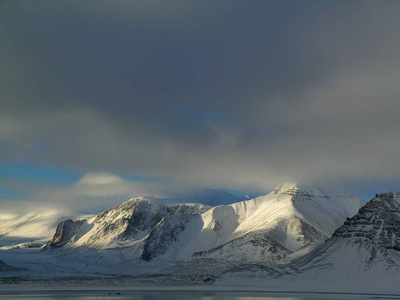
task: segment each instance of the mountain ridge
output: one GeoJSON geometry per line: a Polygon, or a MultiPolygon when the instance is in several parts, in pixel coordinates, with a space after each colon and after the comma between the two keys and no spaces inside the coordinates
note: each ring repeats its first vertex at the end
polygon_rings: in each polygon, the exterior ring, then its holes
{"type": "Polygon", "coordinates": [[[311,288],[318,289],[320,284],[330,283],[335,286],[340,286],[343,291],[350,291],[362,287],[368,290],[379,285],[386,287],[395,286],[400,279],[400,193],[389,192],[380,194],[364,205],[354,216],[347,218],[343,225],[339,227],[327,241],[308,253],[284,265],[271,267],[259,266],[249,266],[237,267],[223,274],[217,282],[227,284],[240,283],[246,285],[256,285],[269,280],[279,286],[283,286],[294,277],[299,282],[315,282],[311,288]],[[350,281],[354,287],[350,286],[350,281]]]}
{"type": "Polygon", "coordinates": [[[291,256],[298,250],[309,251],[327,239],[342,222],[362,205],[362,200],[358,198],[329,197],[317,191],[300,190],[296,185],[278,193],[274,191],[269,194],[252,199],[231,204],[211,207],[200,204],[165,204],[159,199],[148,197],[134,198],[113,207],[90,219],[72,221],[68,220],[60,223],[52,240],[45,249],[59,253],[72,252],[77,254],[89,251],[92,261],[96,263],[96,256],[102,257],[102,261],[108,256],[107,251],[120,251],[122,256],[137,262],[141,260],[155,264],[159,262],[171,262],[192,261],[200,259],[212,259],[220,261],[265,263],[271,265],[291,256]]]}

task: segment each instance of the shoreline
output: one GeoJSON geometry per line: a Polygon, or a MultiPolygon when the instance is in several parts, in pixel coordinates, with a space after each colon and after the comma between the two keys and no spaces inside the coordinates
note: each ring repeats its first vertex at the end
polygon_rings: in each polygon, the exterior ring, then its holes
{"type": "Polygon", "coordinates": [[[338,295],[369,296],[375,298],[381,298],[400,299],[400,292],[385,292],[387,293],[377,292],[337,291],[321,291],[299,290],[273,290],[265,288],[228,286],[212,286],[208,285],[196,286],[138,286],[121,285],[121,286],[114,285],[110,286],[98,285],[73,285],[69,286],[63,285],[57,288],[57,284],[50,284],[46,283],[40,284],[0,284],[0,296],[24,294],[49,293],[65,293],[78,292],[86,293],[115,292],[155,292],[187,292],[202,293],[206,292],[225,293],[244,293],[288,295],[329,295],[333,296],[338,295]]]}

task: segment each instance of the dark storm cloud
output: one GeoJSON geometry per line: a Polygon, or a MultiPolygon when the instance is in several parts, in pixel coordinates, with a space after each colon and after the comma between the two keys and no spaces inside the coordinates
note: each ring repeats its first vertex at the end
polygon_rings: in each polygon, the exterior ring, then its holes
{"type": "Polygon", "coordinates": [[[397,15],[400,8],[398,1],[220,1],[216,3],[212,1],[6,1],[0,8],[0,80],[1,84],[0,137],[5,160],[22,160],[77,169],[81,171],[101,171],[164,178],[172,185],[185,182],[189,185],[267,189],[283,181],[291,181],[329,187],[373,180],[397,182],[400,168],[397,156],[400,145],[398,112],[400,108],[398,80],[399,76],[400,21],[397,15]]]}

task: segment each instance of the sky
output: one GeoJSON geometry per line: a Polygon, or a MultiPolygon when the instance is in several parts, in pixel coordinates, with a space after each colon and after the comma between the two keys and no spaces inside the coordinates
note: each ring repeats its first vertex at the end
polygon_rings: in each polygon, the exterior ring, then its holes
{"type": "Polygon", "coordinates": [[[400,189],[400,84],[400,1],[288,1],[206,1],[99,0],[43,1],[2,0],[0,4],[0,198],[2,209],[30,209],[42,206],[70,207],[81,210],[95,210],[140,195],[167,196],[183,190],[210,188],[242,192],[265,193],[282,183],[293,182],[331,192],[354,192],[367,198],[377,193],[400,189]]]}

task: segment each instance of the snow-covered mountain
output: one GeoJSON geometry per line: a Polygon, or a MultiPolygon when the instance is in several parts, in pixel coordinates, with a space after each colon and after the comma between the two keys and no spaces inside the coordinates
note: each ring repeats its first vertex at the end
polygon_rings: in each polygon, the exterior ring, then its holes
{"type": "Polygon", "coordinates": [[[100,256],[102,262],[111,262],[116,263],[115,259],[107,260],[107,255],[117,256],[115,250],[119,250],[119,256],[123,257],[120,262],[137,259],[148,262],[165,261],[171,262],[207,259],[245,263],[254,262],[262,262],[272,265],[285,258],[290,259],[299,254],[305,253],[322,243],[350,216],[356,213],[363,203],[362,199],[355,196],[329,197],[314,190],[302,190],[293,185],[276,188],[271,194],[241,202],[213,207],[196,204],[180,204],[168,205],[158,199],[146,197],[132,199],[114,207],[90,219],[67,220],[59,224],[55,234],[47,249],[71,253],[81,253],[95,250],[96,255],[91,255],[90,260],[95,261],[100,256]]]}
{"type": "Polygon", "coordinates": [[[30,247],[41,244],[42,245],[50,239],[54,234],[54,230],[58,223],[69,215],[64,212],[55,210],[50,210],[48,211],[40,211],[32,212],[22,215],[4,214],[0,214],[0,247],[30,247]]]}
{"type": "Polygon", "coordinates": [[[256,284],[263,282],[272,282],[275,287],[285,287],[289,281],[302,283],[306,288],[298,286],[292,287],[299,290],[308,289],[315,290],[319,288],[323,290],[329,290],[328,283],[338,291],[359,291],[361,287],[364,292],[372,291],[377,292],[388,292],[394,290],[398,291],[397,287],[400,277],[400,193],[390,192],[378,195],[364,206],[352,217],[347,219],[344,224],[335,231],[332,237],[323,244],[312,251],[289,264],[278,267],[270,268],[263,266],[254,266],[240,267],[227,272],[221,276],[220,282],[256,284]]]}
{"type": "Polygon", "coordinates": [[[174,250],[164,256],[169,259],[184,260],[203,258],[248,262],[261,262],[274,264],[279,260],[301,249],[306,252],[325,241],[344,221],[348,217],[353,215],[364,203],[361,198],[355,196],[339,197],[328,197],[315,190],[304,191],[293,185],[288,185],[274,189],[272,193],[246,201],[214,207],[198,217],[191,220],[176,242],[174,250]]]}
{"type": "MultiPolygon", "coordinates": [[[[378,195],[366,204],[360,198],[353,195],[337,196],[327,196],[315,190],[303,190],[292,184],[277,188],[269,194],[245,201],[212,207],[199,204],[170,204],[159,199],[144,197],[131,199],[91,218],[68,219],[59,223],[52,239],[42,251],[2,247],[0,254],[0,271],[5,271],[1,275],[52,278],[70,276],[104,276],[139,275],[132,278],[133,282],[155,284],[166,282],[185,284],[193,282],[233,286],[252,286],[272,290],[286,291],[399,293],[400,274],[400,193],[387,193],[378,195]]],[[[18,228],[28,228],[30,219],[26,222],[7,223],[16,224],[14,234],[18,228]]]]}
{"type": "Polygon", "coordinates": [[[175,202],[190,203],[198,203],[210,206],[228,205],[234,203],[251,199],[253,197],[246,195],[237,196],[224,190],[214,189],[201,189],[197,190],[193,190],[189,192],[179,194],[174,198],[178,201],[175,202]]]}
{"type": "Polygon", "coordinates": [[[400,271],[400,193],[395,193],[391,192],[378,195],[359,210],[355,216],[347,219],[343,226],[337,229],[329,240],[320,247],[297,261],[295,267],[298,272],[315,272],[318,270],[318,276],[323,276],[340,278],[372,276],[384,273],[396,273],[400,271]],[[321,272],[329,266],[330,272],[321,272]]]}
{"type": "Polygon", "coordinates": [[[74,248],[109,249],[129,247],[132,254],[137,247],[137,255],[141,256],[142,250],[151,239],[154,234],[153,232],[163,228],[166,224],[180,219],[184,223],[188,222],[191,216],[197,215],[207,211],[210,207],[200,204],[178,204],[166,205],[160,199],[149,197],[141,197],[131,199],[123,203],[113,207],[98,215],[88,219],[66,220],[58,224],[56,232],[47,248],[54,249],[65,247],[74,248]]]}

